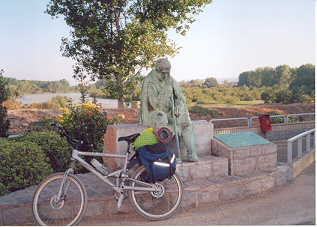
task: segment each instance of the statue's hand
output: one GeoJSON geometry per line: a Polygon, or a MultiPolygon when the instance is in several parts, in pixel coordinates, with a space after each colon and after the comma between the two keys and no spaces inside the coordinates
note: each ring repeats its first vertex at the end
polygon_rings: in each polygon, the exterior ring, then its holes
{"type": "Polygon", "coordinates": [[[175,116],[178,117],[181,113],[181,108],[178,106],[176,106],[175,109],[175,116]]]}
{"type": "Polygon", "coordinates": [[[182,111],[182,104],[178,101],[180,100],[176,100],[175,103],[175,111],[174,109],[175,116],[177,116],[181,115],[182,111]]]}

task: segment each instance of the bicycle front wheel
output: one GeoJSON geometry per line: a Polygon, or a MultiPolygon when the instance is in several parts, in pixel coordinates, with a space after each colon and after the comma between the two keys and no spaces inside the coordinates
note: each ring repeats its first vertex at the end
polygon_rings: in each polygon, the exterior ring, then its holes
{"type": "MultiPolygon", "coordinates": [[[[176,173],[170,178],[165,179],[161,182],[157,182],[157,185],[160,191],[154,192],[150,192],[139,190],[129,190],[129,197],[132,205],[137,212],[144,217],[153,220],[161,220],[166,219],[170,217],[175,214],[179,207],[182,199],[183,191],[182,183],[177,174],[176,173]]],[[[146,175],[146,170],[144,166],[140,166],[135,172],[133,178],[143,182],[146,175]]],[[[130,186],[139,187],[145,187],[131,180],[130,186]]]]}
{"type": "Polygon", "coordinates": [[[82,182],[78,178],[73,175],[67,175],[65,182],[63,184],[64,173],[57,173],[48,177],[41,182],[39,186],[34,195],[33,200],[32,209],[35,220],[38,225],[53,225],[57,226],[72,225],[76,225],[80,222],[83,217],[87,207],[87,193],[85,188],[82,182]],[[57,198],[60,192],[60,199],[57,198]]]}

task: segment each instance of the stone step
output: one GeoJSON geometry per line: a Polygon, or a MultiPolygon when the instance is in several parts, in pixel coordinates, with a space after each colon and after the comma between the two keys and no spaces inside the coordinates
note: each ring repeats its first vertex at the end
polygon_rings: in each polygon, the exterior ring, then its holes
{"type": "Polygon", "coordinates": [[[191,162],[183,161],[183,163],[179,164],[177,164],[176,172],[179,176],[183,182],[199,181],[204,180],[210,180],[215,178],[219,178],[228,176],[228,159],[223,157],[218,157],[211,155],[201,155],[203,156],[198,156],[200,161],[196,162],[191,162]]]}
{"type": "MultiPolygon", "coordinates": [[[[189,181],[183,182],[184,193],[181,208],[197,208],[205,206],[209,204],[221,204],[247,198],[251,196],[261,195],[264,192],[273,190],[284,185],[293,179],[293,168],[289,166],[282,166],[269,170],[235,176],[227,176],[220,177],[224,168],[223,163],[226,161],[222,158],[211,156],[199,157],[201,162],[195,163],[188,163],[178,164],[178,172],[182,168],[187,170],[189,181]],[[200,169],[200,165],[206,166],[200,169]],[[213,178],[209,177],[216,176],[213,178]]],[[[131,205],[129,199],[125,199],[122,204],[122,213],[117,213],[116,208],[117,201],[113,199],[112,190],[108,188],[98,179],[90,173],[86,174],[81,174],[77,175],[83,182],[86,188],[88,196],[88,207],[84,218],[122,218],[122,215],[129,215],[136,214],[131,205]]],[[[23,190],[11,193],[9,195],[0,197],[0,225],[23,225],[30,224],[34,225],[32,214],[31,204],[32,198],[37,186],[33,186],[23,190]]],[[[181,173],[183,179],[185,174],[181,173]]]]}

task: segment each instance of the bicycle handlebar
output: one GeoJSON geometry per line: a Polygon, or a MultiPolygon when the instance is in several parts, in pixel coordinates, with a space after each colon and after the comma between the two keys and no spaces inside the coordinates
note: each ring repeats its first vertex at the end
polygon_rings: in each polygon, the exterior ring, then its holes
{"type": "Polygon", "coordinates": [[[57,123],[52,123],[54,124],[50,124],[52,125],[50,126],[57,127],[61,130],[56,132],[62,137],[66,136],[65,137],[67,138],[67,142],[75,149],[78,149],[79,145],[82,145],[83,143],[83,141],[78,140],[68,135],[64,129],[63,129],[61,125],[57,123]]]}

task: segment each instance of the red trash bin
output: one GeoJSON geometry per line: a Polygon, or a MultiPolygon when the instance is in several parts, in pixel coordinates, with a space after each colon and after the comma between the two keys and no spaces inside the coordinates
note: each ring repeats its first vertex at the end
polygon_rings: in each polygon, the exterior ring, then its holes
{"type": "Polygon", "coordinates": [[[261,128],[261,131],[264,132],[271,131],[271,126],[270,115],[262,115],[260,116],[259,117],[260,124],[261,128]]]}

